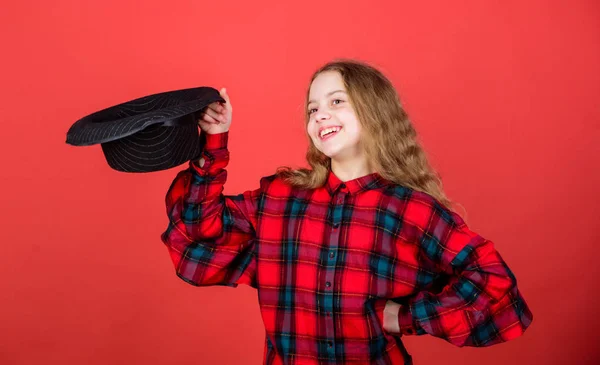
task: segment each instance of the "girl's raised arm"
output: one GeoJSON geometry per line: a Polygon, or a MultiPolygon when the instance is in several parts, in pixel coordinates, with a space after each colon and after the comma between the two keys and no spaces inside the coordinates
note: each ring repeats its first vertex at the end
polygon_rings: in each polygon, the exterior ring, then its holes
{"type": "Polygon", "coordinates": [[[168,228],[160,237],[167,247],[178,277],[195,286],[222,285],[235,287],[240,283],[254,286],[256,266],[255,242],[257,219],[257,205],[261,195],[261,189],[251,190],[237,195],[227,196],[222,194],[224,184],[227,178],[226,166],[229,160],[229,152],[227,148],[228,132],[216,134],[208,134],[202,157],[205,162],[201,168],[196,161],[190,161],[189,168],[178,173],[166,194],[166,209],[169,220],[168,228]]]}

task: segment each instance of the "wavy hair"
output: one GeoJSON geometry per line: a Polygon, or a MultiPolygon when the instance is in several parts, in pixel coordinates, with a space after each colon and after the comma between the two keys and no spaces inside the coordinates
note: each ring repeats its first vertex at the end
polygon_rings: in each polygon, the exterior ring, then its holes
{"type": "Polygon", "coordinates": [[[309,135],[306,126],[309,120],[308,105],[310,86],[319,74],[329,71],[339,72],[342,78],[352,106],[362,127],[361,136],[361,143],[372,168],[384,178],[395,183],[429,194],[451,211],[454,204],[444,193],[440,175],[430,166],[425,152],[417,140],[417,133],[401,104],[397,93],[391,82],[378,70],[372,66],[356,60],[340,59],[325,64],[314,73],[310,81],[304,106],[305,120],[305,132],[309,142],[306,158],[311,169],[304,168],[294,169],[288,166],[277,167],[276,175],[291,186],[310,189],[324,186],[331,166],[331,159],[316,148],[309,135]]]}

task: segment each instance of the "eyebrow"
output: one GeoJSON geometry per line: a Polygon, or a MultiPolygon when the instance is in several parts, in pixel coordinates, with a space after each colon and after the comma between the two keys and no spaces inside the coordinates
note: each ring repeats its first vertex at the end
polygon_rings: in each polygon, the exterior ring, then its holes
{"type": "MultiPolygon", "coordinates": [[[[328,97],[335,93],[340,92],[347,93],[343,90],[334,90],[336,91],[332,91],[326,94],[326,97],[328,97]]],[[[315,102],[315,100],[309,100],[308,104],[315,102]]]]}

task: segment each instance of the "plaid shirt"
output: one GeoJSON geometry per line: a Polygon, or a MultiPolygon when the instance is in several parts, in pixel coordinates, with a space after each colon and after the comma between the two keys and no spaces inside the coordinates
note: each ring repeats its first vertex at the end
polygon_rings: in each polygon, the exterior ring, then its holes
{"type": "Polygon", "coordinates": [[[260,188],[235,195],[222,195],[230,153],[227,148],[228,132],[207,136],[202,167],[190,160],[188,168],[178,173],[166,194],[166,207],[169,223],[161,238],[168,250],[178,277],[195,286],[222,285],[233,287],[244,284],[257,288],[260,308],[266,331],[263,364],[410,364],[410,357],[400,340],[400,336],[429,334],[459,346],[489,346],[521,336],[532,321],[532,314],[517,287],[515,277],[491,242],[469,229],[458,214],[448,210],[429,195],[391,182],[375,173],[344,182],[330,172],[326,185],[314,190],[294,189],[273,175],[260,179],[260,188]],[[401,305],[398,318],[400,333],[391,333],[383,329],[383,311],[388,298],[401,305]]]}

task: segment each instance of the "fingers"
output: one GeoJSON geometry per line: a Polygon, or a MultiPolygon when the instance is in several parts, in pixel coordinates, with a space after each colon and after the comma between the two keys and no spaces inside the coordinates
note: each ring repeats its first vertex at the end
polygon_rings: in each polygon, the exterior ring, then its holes
{"type": "Polygon", "coordinates": [[[198,123],[204,122],[212,124],[218,124],[227,123],[232,111],[230,100],[229,96],[226,91],[226,88],[222,88],[219,92],[221,96],[225,101],[225,103],[219,102],[215,102],[210,104],[202,111],[198,120],[198,123]]]}
{"type": "Polygon", "coordinates": [[[228,94],[227,93],[226,88],[222,88],[220,91],[220,94],[226,102],[225,104],[225,108],[229,110],[232,110],[231,105],[230,98],[228,94]]]}
{"type": "Polygon", "coordinates": [[[226,91],[226,88],[222,88],[220,91],[220,95],[225,99],[228,104],[230,102],[229,97],[226,91]]]}
{"type": "Polygon", "coordinates": [[[222,123],[211,116],[207,114],[202,114],[202,116],[200,120],[199,119],[199,123],[202,121],[212,124],[218,124],[222,123]]]}
{"type": "Polygon", "coordinates": [[[207,108],[204,114],[209,116],[212,117],[213,120],[217,120],[221,122],[221,123],[225,123],[226,122],[226,118],[224,114],[225,113],[219,113],[214,110],[211,108],[207,108]]]}
{"type": "Polygon", "coordinates": [[[223,113],[225,109],[221,103],[219,102],[213,102],[207,106],[207,109],[211,109],[218,113],[223,113]]]}

